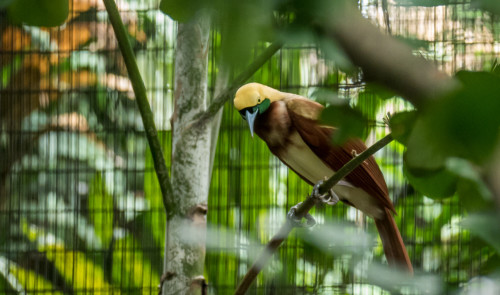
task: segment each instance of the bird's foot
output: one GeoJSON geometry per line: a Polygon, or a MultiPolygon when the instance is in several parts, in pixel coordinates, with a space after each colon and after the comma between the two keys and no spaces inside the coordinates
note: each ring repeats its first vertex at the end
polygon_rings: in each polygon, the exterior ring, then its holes
{"type": "Polygon", "coordinates": [[[297,216],[296,213],[297,208],[299,207],[301,203],[298,203],[298,204],[290,208],[289,212],[287,214],[287,219],[293,227],[311,227],[315,225],[316,221],[312,215],[308,213],[304,216],[306,223],[302,222],[302,217],[297,216]]]}
{"type": "Polygon", "coordinates": [[[390,118],[391,120],[392,114],[389,112],[388,111],[384,117],[383,116],[383,121],[386,126],[389,126],[390,118]]]}
{"type": "Polygon", "coordinates": [[[331,206],[335,205],[339,202],[339,198],[338,197],[333,190],[334,189],[330,189],[327,193],[321,194],[319,191],[320,186],[325,182],[321,180],[314,185],[313,190],[311,196],[313,198],[315,198],[321,202],[327,205],[331,205],[331,206]]]}

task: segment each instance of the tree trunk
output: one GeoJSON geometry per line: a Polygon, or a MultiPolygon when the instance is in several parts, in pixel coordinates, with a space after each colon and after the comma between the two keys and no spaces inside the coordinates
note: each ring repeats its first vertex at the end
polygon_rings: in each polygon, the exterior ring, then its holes
{"type": "Polygon", "coordinates": [[[164,266],[166,279],[163,285],[163,294],[203,294],[206,285],[203,275],[205,255],[205,245],[207,202],[210,180],[211,138],[211,124],[190,128],[195,115],[207,108],[207,77],[210,21],[208,15],[203,13],[199,13],[188,23],[178,25],[177,42],[175,57],[175,87],[174,92],[175,108],[172,120],[173,137],[172,142],[172,185],[174,189],[174,197],[175,209],[174,216],[167,221],[165,255],[164,266]]]}

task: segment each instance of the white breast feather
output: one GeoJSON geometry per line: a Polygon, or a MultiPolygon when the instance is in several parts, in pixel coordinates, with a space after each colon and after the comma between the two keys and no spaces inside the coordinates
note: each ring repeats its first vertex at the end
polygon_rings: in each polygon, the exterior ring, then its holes
{"type": "MultiPolygon", "coordinates": [[[[286,151],[279,156],[283,162],[299,174],[303,176],[311,182],[316,183],[320,180],[331,177],[334,173],[321,159],[316,156],[303,140],[297,132],[291,134],[291,144],[288,145],[286,151]]],[[[381,206],[378,202],[376,198],[371,196],[362,189],[355,187],[346,180],[343,180],[334,187],[334,192],[342,199],[347,200],[366,214],[372,217],[381,217],[384,213],[381,206]]]]}

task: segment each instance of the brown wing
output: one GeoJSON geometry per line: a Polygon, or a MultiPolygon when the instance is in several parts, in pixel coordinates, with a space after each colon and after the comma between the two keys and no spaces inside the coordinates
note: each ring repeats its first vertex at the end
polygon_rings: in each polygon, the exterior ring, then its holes
{"type": "MultiPolygon", "coordinates": [[[[365,144],[359,139],[353,139],[341,146],[334,145],[331,140],[332,134],[336,130],[331,127],[318,125],[317,119],[323,108],[320,104],[308,100],[291,98],[285,100],[292,123],[306,144],[310,147],[313,152],[335,171],[337,171],[344,165],[353,158],[354,155],[360,153],[366,149],[365,144]]],[[[355,186],[361,188],[377,199],[387,208],[394,212],[394,207],[388,196],[388,190],[383,175],[378,166],[374,158],[370,157],[361,165],[348,175],[345,179],[355,186]]]]}

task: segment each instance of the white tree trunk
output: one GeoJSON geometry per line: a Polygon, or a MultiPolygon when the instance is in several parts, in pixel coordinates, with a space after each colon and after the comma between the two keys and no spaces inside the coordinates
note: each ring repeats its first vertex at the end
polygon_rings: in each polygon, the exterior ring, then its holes
{"type": "Polygon", "coordinates": [[[199,13],[190,22],[178,25],[177,44],[175,58],[175,87],[174,91],[175,107],[172,123],[173,136],[172,143],[172,183],[175,201],[175,216],[167,222],[165,256],[164,266],[166,277],[163,287],[163,294],[201,294],[205,284],[203,277],[205,254],[206,221],[207,201],[210,181],[211,137],[211,126],[207,125],[199,128],[189,128],[195,115],[207,108],[207,76],[210,22],[207,14],[199,13]]]}

